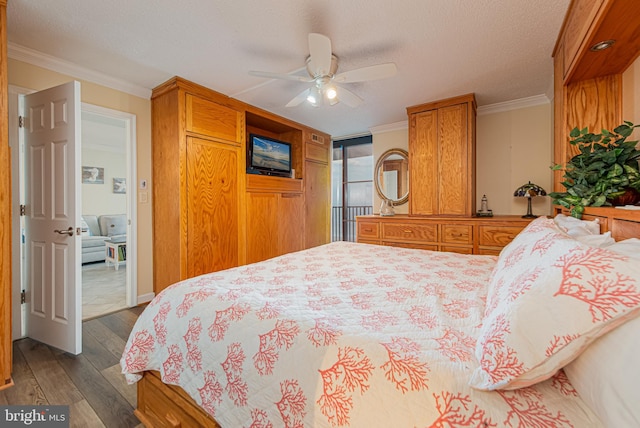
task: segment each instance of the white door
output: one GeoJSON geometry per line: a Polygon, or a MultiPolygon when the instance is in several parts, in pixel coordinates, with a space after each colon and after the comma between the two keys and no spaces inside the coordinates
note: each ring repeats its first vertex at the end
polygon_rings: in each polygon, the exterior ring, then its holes
{"type": "Polygon", "coordinates": [[[27,280],[27,335],[35,340],[74,354],[79,354],[82,349],[81,323],[82,319],[82,301],[81,288],[75,286],[81,282],[80,260],[81,252],[80,213],[80,193],[79,189],[81,152],[79,143],[81,119],[80,83],[76,81],[25,96],[25,173],[28,178],[25,191],[26,219],[25,233],[27,260],[26,272],[27,280]]]}

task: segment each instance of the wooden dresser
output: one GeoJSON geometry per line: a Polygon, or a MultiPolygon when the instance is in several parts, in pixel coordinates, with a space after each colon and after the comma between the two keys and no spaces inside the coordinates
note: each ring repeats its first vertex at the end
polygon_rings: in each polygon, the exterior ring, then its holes
{"type": "Polygon", "coordinates": [[[472,217],[467,218],[457,217],[421,217],[401,215],[383,217],[375,215],[357,217],[357,242],[412,248],[472,254],[497,255],[531,220],[516,216],[472,217]]]}

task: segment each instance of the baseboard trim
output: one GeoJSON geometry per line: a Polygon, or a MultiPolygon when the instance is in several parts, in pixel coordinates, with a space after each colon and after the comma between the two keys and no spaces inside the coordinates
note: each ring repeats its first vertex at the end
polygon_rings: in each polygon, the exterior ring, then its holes
{"type": "Polygon", "coordinates": [[[151,301],[155,296],[156,295],[152,292],[150,293],[145,294],[141,295],[138,295],[137,299],[137,303],[138,305],[147,303],[151,301]]]}

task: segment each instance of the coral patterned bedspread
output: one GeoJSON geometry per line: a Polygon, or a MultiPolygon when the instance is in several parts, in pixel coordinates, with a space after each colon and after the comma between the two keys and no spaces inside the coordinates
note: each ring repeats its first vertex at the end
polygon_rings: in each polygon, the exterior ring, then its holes
{"type": "Polygon", "coordinates": [[[179,385],[223,427],[444,427],[456,426],[567,427],[601,426],[561,371],[552,378],[533,387],[509,391],[486,392],[472,389],[467,383],[477,363],[474,354],[477,333],[482,322],[487,285],[497,258],[339,242],[220,272],[204,275],[175,284],[158,295],[141,314],[128,340],[121,362],[127,380],[133,384],[144,370],[159,370],[165,383],[179,385]]]}

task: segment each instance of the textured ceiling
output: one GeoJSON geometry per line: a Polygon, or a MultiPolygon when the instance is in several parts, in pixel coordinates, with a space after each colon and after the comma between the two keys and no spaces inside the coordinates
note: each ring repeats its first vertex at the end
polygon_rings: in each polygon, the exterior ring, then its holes
{"type": "Polygon", "coordinates": [[[336,137],[366,133],[370,128],[406,120],[406,106],[474,92],[480,106],[552,93],[552,50],[570,0],[227,0],[55,0],[8,0],[8,38],[10,45],[28,48],[141,87],[150,89],[177,75],[254,105],[319,129],[336,137]],[[386,62],[395,62],[398,68],[396,76],[380,81],[345,84],[347,88],[364,99],[364,104],[353,109],[343,104],[315,108],[305,105],[287,109],[284,105],[306,87],[304,83],[260,78],[248,75],[249,69],[282,73],[302,72],[308,52],[307,35],[311,32],[322,33],[331,39],[334,54],[339,58],[339,72],[386,62]]]}

